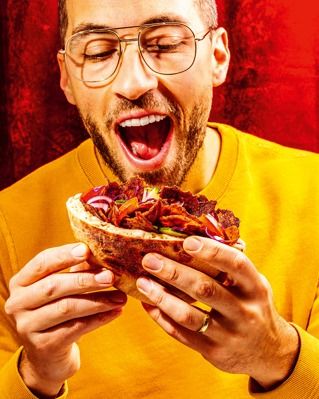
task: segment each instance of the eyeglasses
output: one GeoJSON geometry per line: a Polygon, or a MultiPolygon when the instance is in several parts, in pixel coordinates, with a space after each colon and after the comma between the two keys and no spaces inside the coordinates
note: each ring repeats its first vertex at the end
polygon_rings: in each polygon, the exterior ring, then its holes
{"type": "Polygon", "coordinates": [[[209,32],[213,30],[213,26],[209,28],[202,37],[196,38],[192,29],[185,24],[172,22],[163,22],[159,23],[149,24],[138,26],[121,27],[114,29],[98,29],[83,31],[72,35],[67,41],[64,50],[58,51],[65,56],[67,66],[71,74],[79,80],[89,83],[99,83],[107,80],[116,72],[127,45],[133,42],[137,42],[141,58],[148,67],[155,73],[165,75],[172,75],[184,72],[191,68],[195,61],[197,50],[197,43],[205,39],[209,32]],[[134,38],[120,38],[117,31],[128,28],[138,28],[138,36],[134,38]]]}

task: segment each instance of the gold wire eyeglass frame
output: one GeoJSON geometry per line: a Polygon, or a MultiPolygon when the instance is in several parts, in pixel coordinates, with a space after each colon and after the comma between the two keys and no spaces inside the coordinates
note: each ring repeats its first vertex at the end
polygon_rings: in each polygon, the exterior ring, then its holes
{"type": "MultiPolygon", "coordinates": [[[[195,61],[197,53],[197,43],[204,40],[212,30],[216,29],[212,26],[208,27],[202,37],[196,37],[192,29],[186,24],[178,22],[161,22],[159,23],[155,23],[115,28],[87,29],[74,34],[69,37],[65,44],[65,48],[59,50],[59,53],[63,55],[66,61],[67,57],[73,60],[69,50],[69,46],[74,39],[84,34],[99,33],[97,34],[106,33],[112,33],[117,37],[119,45],[119,54],[117,63],[112,73],[104,79],[91,81],[82,79],[73,74],[72,75],[78,80],[89,83],[101,83],[111,78],[116,72],[124,53],[123,47],[123,43],[126,45],[137,41],[140,56],[146,66],[151,70],[157,74],[164,75],[174,75],[182,73],[190,69],[193,65],[195,61]],[[194,47],[194,55],[191,64],[186,68],[180,71],[167,73],[163,72],[159,72],[150,66],[143,55],[143,50],[141,44],[141,39],[143,32],[153,27],[160,27],[163,26],[183,26],[189,30],[193,38],[195,44],[194,47]],[[121,38],[117,31],[125,29],[131,29],[138,28],[138,33],[137,37],[131,38],[121,38]]],[[[68,65],[67,60],[66,63],[68,65]]]]}

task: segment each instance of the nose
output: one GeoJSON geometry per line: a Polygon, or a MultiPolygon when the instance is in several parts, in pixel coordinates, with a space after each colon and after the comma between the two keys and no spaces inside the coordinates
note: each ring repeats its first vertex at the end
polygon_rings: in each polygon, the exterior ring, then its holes
{"type": "Polygon", "coordinates": [[[125,47],[119,67],[115,77],[112,83],[112,89],[114,93],[130,100],[135,100],[137,99],[147,92],[158,87],[158,80],[156,74],[149,69],[144,63],[139,53],[137,46],[130,43],[125,47]]]}

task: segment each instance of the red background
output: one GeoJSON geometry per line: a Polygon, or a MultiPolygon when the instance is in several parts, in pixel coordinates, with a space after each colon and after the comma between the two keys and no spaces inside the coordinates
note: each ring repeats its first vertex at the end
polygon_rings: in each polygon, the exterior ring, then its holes
{"type": "MultiPolygon", "coordinates": [[[[224,86],[216,90],[211,119],[228,123],[262,137],[291,146],[319,152],[319,69],[319,34],[318,30],[319,8],[317,0],[219,0],[220,21],[229,31],[232,56],[229,78],[224,86]]],[[[41,165],[59,156],[87,137],[75,111],[66,101],[59,87],[59,77],[55,52],[60,48],[57,30],[57,0],[51,0],[1,0],[0,9],[0,188],[5,187],[41,165]]]]}

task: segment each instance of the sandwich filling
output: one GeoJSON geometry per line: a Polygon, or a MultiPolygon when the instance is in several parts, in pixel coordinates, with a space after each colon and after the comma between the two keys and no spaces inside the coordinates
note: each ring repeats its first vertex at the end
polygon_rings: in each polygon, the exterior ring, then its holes
{"type": "Polygon", "coordinates": [[[135,229],[178,237],[185,237],[189,235],[197,235],[211,238],[220,242],[230,245],[236,244],[239,239],[239,220],[230,210],[216,209],[216,201],[209,200],[203,195],[196,196],[191,193],[180,190],[177,186],[151,187],[147,186],[143,179],[135,177],[122,184],[115,182],[105,186],[96,187],[81,195],[80,199],[86,210],[103,221],[122,228],[135,229]]]}

